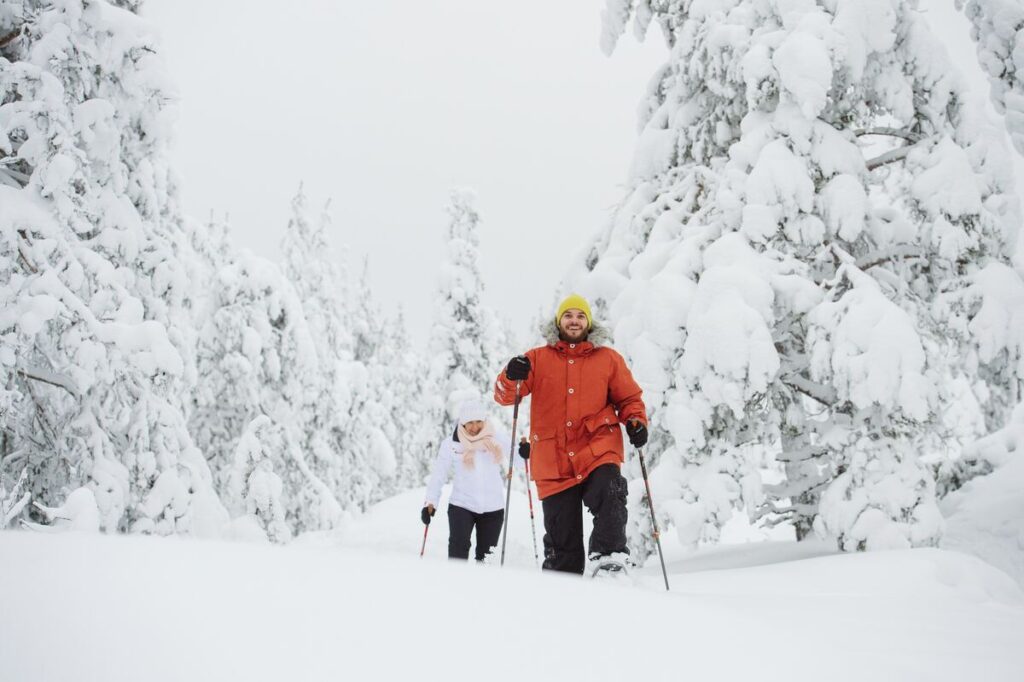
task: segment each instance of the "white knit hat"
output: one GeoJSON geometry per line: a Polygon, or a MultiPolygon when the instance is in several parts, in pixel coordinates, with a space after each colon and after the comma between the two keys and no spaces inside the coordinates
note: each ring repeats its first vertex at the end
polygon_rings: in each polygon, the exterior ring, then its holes
{"type": "Polygon", "coordinates": [[[481,421],[486,419],[486,411],[484,406],[480,400],[474,399],[470,399],[462,402],[459,407],[458,420],[460,425],[473,421],[481,421]]]}

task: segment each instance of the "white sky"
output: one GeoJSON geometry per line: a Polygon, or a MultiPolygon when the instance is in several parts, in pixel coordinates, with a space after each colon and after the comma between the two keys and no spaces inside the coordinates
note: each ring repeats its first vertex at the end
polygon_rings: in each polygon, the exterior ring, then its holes
{"type": "Polygon", "coordinates": [[[369,257],[373,289],[384,307],[404,306],[414,341],[426,340],[446,224],[444,208],[451,187],[464,186],[476,190],[483,222],[481,251],[487,302],[512,321],[517,333],[525,338],[534,315],[549,304],[573,254],[606,220],[622,195],[636,137],[636,110],[650,78],[667,53],[658,29],[641,46],[628,36],[609,60],[599,50],[601,0],[522,0],[499,4],[477,0],[294,0],[284,3],[231,0],[150,0],[145,10],[161,31],[167,62],[181,94],[175,156],[186,212],[196,218],[229,214],[236,242],[276,261],[292,198],[301,180],[316,211],[330,197],[336,247],[348,243],[350,265],[357,273],[364,255],[369,257]]]}
{"type": "MultiPolygon", "coordinates": [[[[636,109],[651,77],[667,53],[657,28],[641,46],[627,35],[609,60],[598,49],[602,0],[519,0],[502,4],[477,0],[293,0],[288,3],[235,0],[150,0],[145,9],[162,33],[168,65],[179,86],[181,108],[174,162],[182,180],[186,212],[197,218],[229,214],[236,242],[274,260],[288,219],[290,200],[301,181],[315,210],[331,198],[335,246],[349,245],[349,266],[358,273],[364,255],[369,257],[374,293],[385,307],[404,306],[414,341],[426,341],[446,225],[445,204],[451,187],[475,188],[483,221],[481,253],[487,302],[511,320],[520,338],[529,339],[534,315],[550,307],[559,282],[577,249],[606,222],[622,195],[636,137],[636,109]]],[[[988,92],[963,20],[950,0],[923,0],[922,6],[981,99],[988,92]]],[[[1018,154],[1018,184],[1024,178],[1018,154]]]]}

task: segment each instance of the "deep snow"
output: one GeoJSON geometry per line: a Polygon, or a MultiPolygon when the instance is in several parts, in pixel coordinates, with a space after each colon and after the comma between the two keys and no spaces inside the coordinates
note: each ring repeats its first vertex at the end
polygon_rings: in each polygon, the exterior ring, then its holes
{"type": "Polygon", "coordinates": [[[426,559],[417,558],[423,530],[417,519],[422,489],[389,499],[341,532],[304,537],[290,547],[180,539],[14,531],[0,533],[3,579],[0,583],[0,679],[13,681],[102,680],[336,680],[345,679],[602,680],[817,679],[840,680],[1019,680],[1024,669],[1024,597],[1012,579],[976,558],[950,551],[914,550],[837,555],[812,544],[773,542],[715,548],[686,556],[667,538],[672,593],[663,592],[656,560],[635,572],[636,584],[600,582],[539,573],[533,566],[525,496],[514,496],[509,561],[504,568],[443,560],[446,530],[442,509],[432,527],[426,559]]]}

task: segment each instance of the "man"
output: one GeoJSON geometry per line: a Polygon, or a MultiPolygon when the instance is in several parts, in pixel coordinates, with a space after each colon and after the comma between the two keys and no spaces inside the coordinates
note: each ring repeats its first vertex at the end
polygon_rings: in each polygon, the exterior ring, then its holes
{"type": "Polygon", "coordinates": [[[595,519],[588,549],[591,562],[623,566],[628,555],[625,532],[627,485],[619,470],[625,456],[620,423],[624,423],[632,446],[641,448],[647,441],[647,419],[641,391],[620,354],[603,344],[609,340],[606,330],[594,323],[588,301],[575,294],[560,303],[554,321],[545,328],[548,343],[512,359],[495,383],[495,400],[504,406],[514,404],[517,382],[521,382],[520,396],[532,394],[530,435],[532,472],[543,507],[545,526],[545,569],[583,574],[588,556],[584,555],[582,506],[586,506],[595,519]]]}

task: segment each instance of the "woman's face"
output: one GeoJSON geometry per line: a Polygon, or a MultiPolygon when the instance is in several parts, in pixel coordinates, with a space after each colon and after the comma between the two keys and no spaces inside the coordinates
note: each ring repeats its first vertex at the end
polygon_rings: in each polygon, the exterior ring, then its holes
{"type": "Polygon", "coordinates": [[[478,435],[484,426],[484,420],[475,420],[464,423],[464,427],[466,431],[470,436],[474,436],[478,435]]]}

